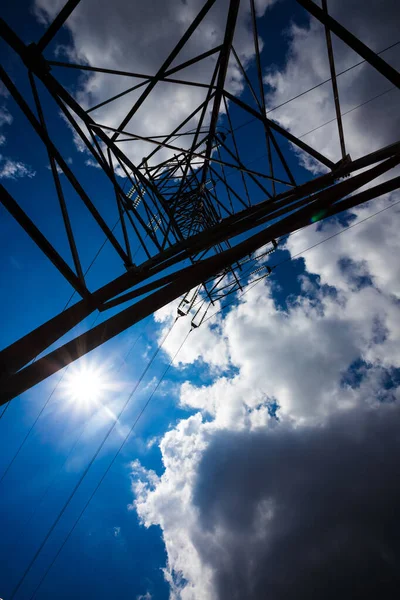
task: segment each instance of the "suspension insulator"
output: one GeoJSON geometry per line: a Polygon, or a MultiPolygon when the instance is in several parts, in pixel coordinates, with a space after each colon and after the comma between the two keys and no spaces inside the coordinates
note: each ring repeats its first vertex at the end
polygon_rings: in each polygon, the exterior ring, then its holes
{"type": "Polygon", "coordinates": [[[272,239],[271,242],[273,246],[273,248],[267,251],[266,254],[267,256],[271,254],[277,249],[278,245],[278,244],[275,239],[272,239]]]}
{"type": "Polygon", "coordinates": [[[264,269],[267,271],[268,275],[270,275],[272,271],[271,267],[270,267],[267,265],[263,265],[252,271],[251,275],[252,274],[253,275],[260,272],[264,269]]]}
{"type": "Polygon", "coordinates": [[[196,287],[198,288],[194,288],[185,294],[185,296],[181,300],[179,305],[177,311],[178,316],[185,316],[189,313],[192,308],[197,297],[199,292],[200,286],[196,287]]]}
{"type": "Polygon", "coordinates": [[[198,309],[195,314],[193,318],[192,317],[191,326],[193,328],[198,328],[203,322],[207,314],[209,308],[211,304],[211,302],[207,303],[206,307],[204,309],[205,302],[203,302],[198,309]]]}

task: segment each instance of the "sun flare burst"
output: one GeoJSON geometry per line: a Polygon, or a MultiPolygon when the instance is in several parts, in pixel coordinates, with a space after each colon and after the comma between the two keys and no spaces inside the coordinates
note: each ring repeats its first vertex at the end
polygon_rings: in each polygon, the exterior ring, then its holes
{"type": "Polygon", "coordinates": [[[68,399],[77,404],[84,406],[89,406],[101,403],[105,398],[107,391],[111,391],[112,387],[105,374],[103,369],[98,366],[86,363],[75,367],[67,372],[66,376],[63,383],[62,388],[68,399]]]}

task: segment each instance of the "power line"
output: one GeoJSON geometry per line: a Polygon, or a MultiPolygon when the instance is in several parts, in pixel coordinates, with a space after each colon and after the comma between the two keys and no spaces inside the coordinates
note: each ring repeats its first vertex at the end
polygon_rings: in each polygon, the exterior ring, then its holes
{"type": "MultiPolygon", "coordinates": [[[[55,392],[62,381],[68,370],[68,367],[67,367],[54,387],[36,418],[27,433],[6,469],[0,479],[0,485],[29,437],[33,429],[37,423],[55,392]]],[[[84,276],[88,274],[109,239],[105,238],[89,265],[85,271],[84,276]]],[[[64,307],[62,311],[63,312],[67,309],[76,294],[76,290],[74,290],[64,307]]],[[[12,402],[8,402],[0,415],[0,420],[4,415],[12,402]]],[[[101,313],[98,313],[90,328],[93,328],[101,313]]],[[[110,231],[113,232],[121,219],[118,220],[110,231]]],[[[36,355],[31,364],[35,362],[38,357],[36,355]]]]}
{"type": "Polygon", "coordinates": [[[5,406],[0,415],[0,421],[1,419],[10,405],[10,402],[8,402],[5,406]]]}
{"type": "MultiPolygon", "coordinates": [[[[331,77],[316,85],[286,101],[278,105],[267,111],[267,114],[278,109],[285,105],[314,90],[331,81],[331,77]]],[[[365,63],[367,61],[363,60],[355,64],[340,72],[335,75],[338,77],[348,72],[358,66],[365,63]]],[[[377,53],[378,55],[383,53],[392,48],[400,44],[400,40],[377,53]]]]}
{"type": "MultiPolygon", "coordinates": [[[[42,494],[33,510],[23,524],[22,527],[26,527],[31,521],[37,510],[43,501],[50,489],[52,487],[73,453],[91,420],[99,411],[96,411],[89,416],[79,434],[75,440],[62,464],[58,469],[42,494]]],[[[141,332],[136,338],[125,356],[122,360],[121,364],[117,372],[119,372],[126,364],[127,359],[139,340],[144,335],[141,332]]],[[[107,407],[101,403],[101,409],[106,409],[107,407]]],[[[58,385],[60,382],[57,383],[57,387],[58,385]]]]}
{"type": "MultiPolygon", "coordinates": [[[[392,87],[368,99],[346,111],[340,114],[344,116],[348,114],[382,96],[398,88],[392,87]]],[[[301,139],[308,135],[337,120],[336,117],[316,127],[298,136],[298,139],[301,139]]],[[[265,152],[264,154],[258,157],[247,163],[247,167],[267,156],[265,152]]],[[[225,175],[228,176],[237,175],[237,170],[232,169],[225,175]]],[[[250,121],[246,124],[248,124],[252,121],[250,121]]]]}
{"type": "Polygon", "coordinates": [[[399,200],[363,219],[352,224],[333,234],[300,252],[277,264],[274,268],[276,268],[302,255],[320,245],[359,225],[388,210],[399,204],[400,204],[400,200],[399,200]]]}
{"type": "Polygon", "coordinates": [[[174,355],[171,359],[158,382],[136,418],[134,422],[108,466],[99,481],[74,523],[63,542],[41,579],[30,598],[32,600],[36,594],[65,546],[80,520],[90,503],[99,488],[113,465],[118,456],[129,439],[139,421],[143,415],[170,368],[187,340],[192,329],[190,329],[174,355]]]}
{"type": "MultiPolygon", "coordinates": [[[[62,464],[57,470],[52,479],[47,486],[33,510],[25,521],[22,527],[26,527],[30,522],[49,491],[56,481],[58,477],[63,470],[69,459],[72,455],[77,445],[83,436],[93,417],[98,414],[103,409],[107,410],[107,406],[100,402],[99,401],[100,406],[86,420],[80,432],[75,440],[62,464]]],[[[122,360],[121,364],[117,372],[119,372],[126,364],[126,360],[144,333],[140,333],[131,346],[128,352],[122,360]]]]}
{"type": "Polygon", "coordinates": [[[67,371],[67,368],[62,374],[42,407],[36,417],[28,431],[19,446],[13,457],[3,473],[0,479],[0,484],[1,484],[18,456],[29,437],[38,421],[46,408],[55,392],[62,381],[67,371]]]}
{"type": "Polygon", "coordinates": [[[131,399],[162,347],[172,330],[176,322],[176,319],[157,348],[122,407],[119,413],[104,437],[90,461],[83,472],[63,506],[34,555],[24,572],[17,585],[14,589],[10,597],[10,600],[14,599],[16,594],[20,588],[30,570],[36,561],[39,555],[61,518],[87,474],[115,427],[129,403],[131,399]]]}
{"type": "MultiPolygon", "coordinates": [[[[331,77],[325,80],[287,100],[265,112],[268,114],[278,109],[299,98],[314,90],[331,81],[331,77]]],[[[363,60],[355,64],[340,72],[335,75],[338,77],[348,72],[358,66],[365,63],[367,61],[363,60]]],[[[399,40],[377,53],[379,55],[400,44],[400,40],[399,40]]],[[[244,123],[235,128],[235,132],[236,131],[248,125],[257,120],[255,117],[244,123]]]]}
{"type": "MultiPolygon", "coordinates": [[[[287,263],[302,255],[320,245],[363,223],[387,210],[388,210],[399,204],[400,204],[400,200],[399,200],[363,219],[346,227],[311,246],[294,255],[293,255],[271,267],[272,270],[274,270],[282,265],[287,263]]],[[[252,282],[249,282],[242,294],[240,294],[238,298],[230,302],[223,306],[203,321],[203,324],[230,306],[236,305],[238,300],[252,289],[259,284],[261,280],[265,279],[268,275],[265,275],[252,284],[252,282]]],[[[303,227],[292,234],[293,235],[303,230],[303,227]]]]}
{"type": "MultiPolygon", "coordinates": [[[[392,87],[376,95],[369,99],[342,113],[341,112],[341,116],[344,116],[363,106],[384,95],[398,88],[392,87]]],[[[336,117],[322,124],[303,134],[297,137],[301,139],[313,132],[320,129],[326,125],[333,122],[337,120],[336,117]]]]}
{"type": "MultiPolygon", "coordinates": [[[[64,378],[68,370],[68,366],[63,372],[61,376],[55,385],[53,389],[47,398],[44,404],[37,415],[31,426],[16,451],[13,457],[3,473],[0,479],[0,484],[1,484],[20,453],[31,434],[34,428],[45,410],[54,394],[64,378]]],[[[91,328],[93,328],[98,318],[100,313],[99,313],[94,320],[92,324],[91,328]]],[[[6,405],[9,406],[10,402],[6,405]]]]}

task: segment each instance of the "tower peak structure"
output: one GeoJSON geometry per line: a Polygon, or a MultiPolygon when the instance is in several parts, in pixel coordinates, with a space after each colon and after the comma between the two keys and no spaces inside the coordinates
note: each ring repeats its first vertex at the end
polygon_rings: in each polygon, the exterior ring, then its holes
{"type": "Polygon", "coordinates": [[[260,274],[259,258],[276,249],[278,239],[321,219],[329,217],[399,188],[400,177],[391,175],[400,162],[400,141],[353,160],[346,149],[331,34],[339,38],[394,86],[400,88],[400,74],[328,13],[327,0],[322,1],[322,8],[311,0],[296,0],[324,28],[341,157],[335,162],[267,116],[263,75],[268,63],[260,46],[255,0],[207,0],[156,72],[150,74],[49,59],[49,48],[72,13],[79,10],[79,0],[69,0],[38,42],[26,45],[6,22],[0,19],[0,35],[23,67],[31,92],[26,94],[26,85],[16,85],[7,70],[0,66],[1,81],[46,150],[54,183],[54,194],[42,203],[58,203],[69,255],[62,255],[5,187],[1,186],[0,202],[68,282],[80,300],[0,352],[0,404],[5,403],[180,296],[179,315],[193,314],[193,327],[199,326],[203,317],[196,306],[198,298],[214,303],[241,289],[244,273],[260,274]],[[96,290],[89,285],[81,263],[82,241],[76,233],[73,216],[64,186],[68,185],[93,224],[108,242],[120,269],[96,290]],[[194,89],[185,115],[167,132],[163,124],[149,136],[142,128],[149,102],[154,107],[160,86],[175,86],[183,95],[194,89]],[[91,192],[64,155],[50,127],[49,110],[62,115],[67,135],[70,129],[95,166],[93,178],[101,180],[101,191],[91,192]],[[72,74],[89,76],[98,72],[116,83],[109,88],[121,90],[92,107],[70,93],[72,74]],[[213,9],[224,10],[224,27],[214,45],[200,54],[192,54],[192,42],[213,9]],[[253,57],[250,68],[234,43],[239,12],[246,9],[253,39],[253,57]],[[94,311],[107,312],[113,308],[112,315],[92,329],[63,344],[61,339],[94,311]],[[298,177],[298,152],[319,166],[319,176],[303,170],[298,177]],[[249,159],[249,149],[253,144],[266,150],[262,166],[256,169],[249,159]],[[130,98],[129,110],[116,122],[123,98],[130,98]],[[242,88],[235,87],[234,73],[239,74],[242,88]]]}

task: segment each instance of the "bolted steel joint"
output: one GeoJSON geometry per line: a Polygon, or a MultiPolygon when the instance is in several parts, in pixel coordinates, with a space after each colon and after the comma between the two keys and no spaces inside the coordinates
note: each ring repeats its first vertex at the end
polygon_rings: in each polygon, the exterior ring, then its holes
{"type": "Polygon", "coordinates": [[[31,43],[26,47],[23,58],[24,62],[29,69],[36,75],[40,78],[44,77],[50,72],[51,68],[42,54],[38,47],[35,43],[31,43]]]}

